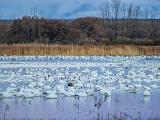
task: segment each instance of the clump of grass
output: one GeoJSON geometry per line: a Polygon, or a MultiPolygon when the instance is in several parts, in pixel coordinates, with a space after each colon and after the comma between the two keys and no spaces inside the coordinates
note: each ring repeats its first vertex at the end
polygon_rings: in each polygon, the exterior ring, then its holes
{"type": "Polygon", "coordinates": [[[126,45],[108,46],[96,46],[90,45],[92,46],[86,45],[81,45],[83,46],[77,45],[55,45],[37,44],[12,44],[14,45],[1,44],[0,47],[0,55],[22,55],[32,55],[30,56],[37,55],[43,55],[41,56],[47,55],[51,55],[55,56],[56,55],[75,56],[82,56],[82,55],[86,56],[91,55],[89,56],[96,55],[100,56],[111,55],[119,55],[123,56],[132,55],[160,55],[160,47],[152,46],[140,46],[126,45]]]}

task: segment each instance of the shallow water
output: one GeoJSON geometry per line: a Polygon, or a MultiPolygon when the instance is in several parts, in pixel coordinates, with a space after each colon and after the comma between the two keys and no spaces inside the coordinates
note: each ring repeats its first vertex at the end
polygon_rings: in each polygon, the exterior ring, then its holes
{"type": "MultiPolygon", "coordinates": [[[[87,119],[99,120],[112,119],[110,120],[118,119],[116,120],[122,119],[126,120],[131,119],[160,119],[160,89],[159,88],[151,90],[151,96],[145,98],[141,89],[138,93],[129,93],[121,91],[116,91],[112,92],[112,95],[108,97],[97,92],[93,96],[81,97],[64,97],[63,95],[59,95],[57,99],[47,99],[44,97],[37,97],[30,99],[25,99],[24,97],[0,98],[0,120],[7,119],[45,119],[68,120],[89,120],[87,119]]],[[[118,77],[113,79],[126,79],[126,75],[128,75],[129,71],[138,72],[143,72],[147,75],[144,79],[144,76],[138,75],[137,79],[144,80],[140,83],[147,85],[153,83],[160,84],[159,70],[160,68],[160,57],[151,57],[139,57],[135,58],[129,57],[122,57],[120,60],[119,57],[98,57],[100,58],[92,57],[76,58],[64,57],[0,57],[0,89],[6,90],[10,83],[15,83],[19,87],[25,84],[29,81],[41,80],[41,78],[46,76],[46,72],[47,73],[56,80],[58,78],[54,77],[57,69],[63,69],[62,72],[67,67],[69,68],[69,72],[72,73],[77,72],[81,73],[83,70],[88,69],[91,71],[97,71],[98,75],[105,75],[100,68],[104,67],[113,72],[107,77],[110,78],[116,76],[118,77]],[[153,79],[148,83],[145,79],[153,79]],[[119,71],[124,71],[124,74],[119,74],[119,71]],[[151,75],[151,78],[147,77],[151,75]]],[[[55,84],[52,80],[51,82],[46,83],[54,85],[55,84]]],[[[115,81],[111,83],[115,85],[115,81]]],[[[137,83],[137,81],[133,81],[133,83],[137,83]]],[[[118,84],[116,87],[119,88],[118,84]]],[[[91,74],[85,75],[87,76],[91,74]]]]}
{"type": "Polygon", "coordinates": [[[148,97],[144,97],[141,93],[136,94],[128,93],[122,94],[124,93],[114,93],[111,97],[101,96],[100,95],[85,97],[65,97],[59,96],[58,99],[47,99],[43,98],[25,99],[21,98],[9,99],[1,99],[0,102],[0,119],[43,119],[70,120],[81,119],[79,120],[90,119],[102,120],[109,119],[114,119],[112,118],[118,119],[122,118],[123,119],[132,119],[139,118],[143,119],[156,118],[160,118],[160,104],[159,99],[160,101],[160,91],[154,90],[152,96],[148,97]]]}

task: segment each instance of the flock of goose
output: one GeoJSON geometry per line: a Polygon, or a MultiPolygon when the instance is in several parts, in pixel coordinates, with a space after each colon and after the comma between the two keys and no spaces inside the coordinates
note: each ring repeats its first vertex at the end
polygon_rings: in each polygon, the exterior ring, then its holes
{"type": "Polygon", "coordinates": [[[134,93],[143,92],[143,96],[150,96],[153,89],[158,89],[160,86],[160,56],[152,56],[148,57],[144,56],[134,57],[97,57],[99,56],[86,57],[82,56],[78,57],[67,57],[61,56],[49,57],[22,57],[10,56],[12,57],[0,56],[0,98],[24,97],[25,98],[44,97],[47,99],[57,99],[61,95],[68,97],[85,97],[89,96],[94,95],[98,93],[102,95],[111,96],[113,92],[127,92],[134,93]]]}

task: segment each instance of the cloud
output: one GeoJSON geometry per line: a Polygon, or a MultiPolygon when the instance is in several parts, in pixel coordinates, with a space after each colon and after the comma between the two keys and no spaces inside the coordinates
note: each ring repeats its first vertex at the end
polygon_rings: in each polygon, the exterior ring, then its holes
{"type": "MultiPolygon", "coordinates": [[[[97,16],[99,11],[98,10],[99,7],[103,0],[0,0],[0,12],[3,12],[3,17],[4,19],[8,19],[12,16],[19,17],[26,15],[30,15],[33,14],[33,8],[36,8],[37,13],[39,16],[43,16],[49,18],[71,18],[87,16],[97,16]]],[[[160,8],[160,0],[123,0],[121,1],[127,2],[129,1],[134,3],[135,4],[144,6],[148,6],[158,8],[160,8]]]]}

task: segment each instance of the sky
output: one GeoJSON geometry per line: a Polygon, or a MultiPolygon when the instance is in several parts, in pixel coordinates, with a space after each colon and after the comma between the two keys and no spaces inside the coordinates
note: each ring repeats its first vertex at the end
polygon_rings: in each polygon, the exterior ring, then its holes
{"type": "MultiPolygon", "coordinates": [[[[61,19],[71,19],[79,17],[92,16],[98,16],[100,15],[99,8],[102,3],[105,0],[0,0],[0,19],[5,19],[20,18],[25,15],[33,15],[34,12],[32,11],[36,11],[36,14],[39,16],[45,16],[43,17],[48,18],[52,19],[54,18],[61,19]]],[[[150,7],[155,8],[160,11],[160,0],[120,0],[127,3],[129,2],[127,1],[132,2],[136,5],[140,5],[143,7],[150,7]]]]}

